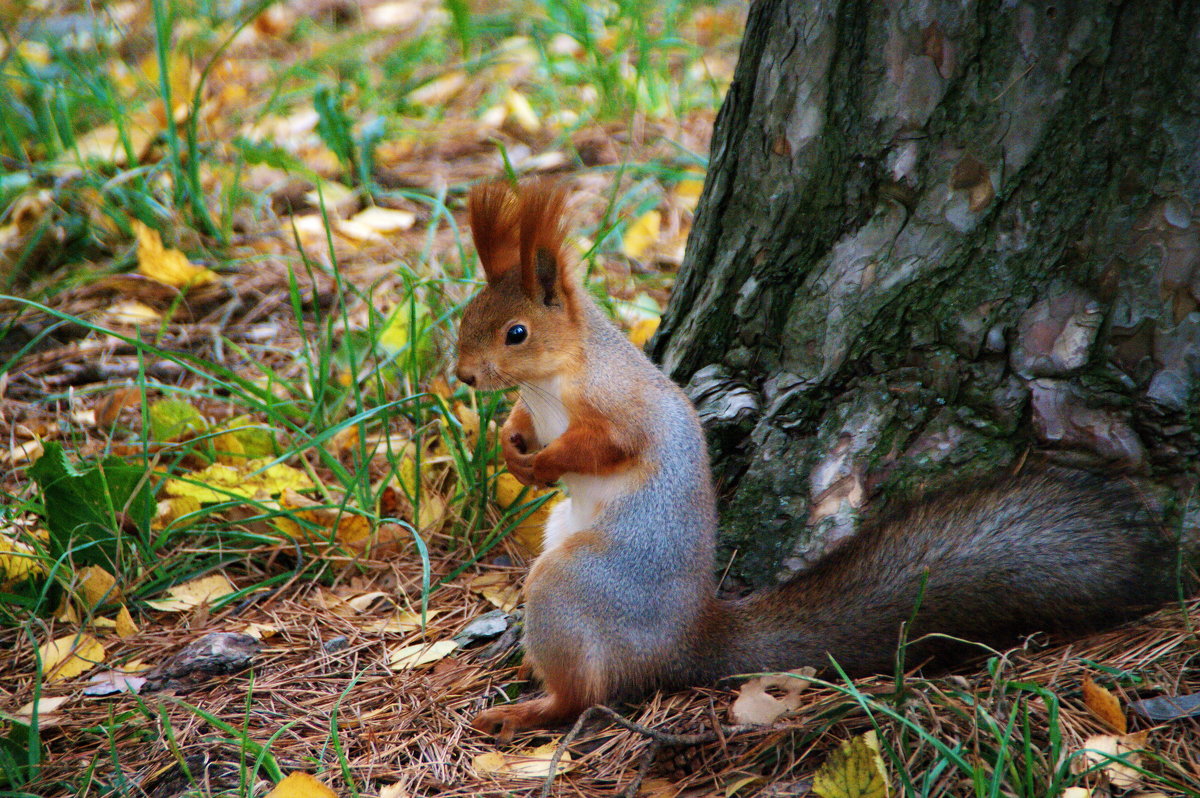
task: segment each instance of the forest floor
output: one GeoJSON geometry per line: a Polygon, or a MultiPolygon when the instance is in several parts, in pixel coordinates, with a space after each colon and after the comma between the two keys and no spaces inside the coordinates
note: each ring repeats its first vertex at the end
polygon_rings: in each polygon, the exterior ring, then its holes
{"type": "Polygon", "coordinates": [[[448,381],[457,314],[480,282],[462,212],[466,190],[481,178],[546,174],[569,185],[578,251],[588,286],[633,340],[644,343],[666,303],[702,186],[712,125],[734,67],[745,10],[740,2],[532,0],[298,0],[286,3],[53,2],[0,3],[0,583],[0,793],[31,796],[492,795],[886,795],[1023,796],[1200,795],[1200,672],[1194,664],[1200,604],[1182,604],[1120,629],[1069,643],[1038,638],[951,675],[928,679],[915,670],[866,680],[756,682],[654,695],[625,711],[625,725],[599,714],[574,734],[528,734],[505,746],[470,729],[474,713],[534,687],[516,680],[519,585],[555,493],[523,491],[503,470],[494,431],[508,399],[474,394],[448,381]],[[1181,717],[1173,718],[1154,697],[1178,697],[1181,717]],[[555,750],[564,772],[546,783],[555,750]],[[749,716],[734,701],[758,697],[749,716]]]}

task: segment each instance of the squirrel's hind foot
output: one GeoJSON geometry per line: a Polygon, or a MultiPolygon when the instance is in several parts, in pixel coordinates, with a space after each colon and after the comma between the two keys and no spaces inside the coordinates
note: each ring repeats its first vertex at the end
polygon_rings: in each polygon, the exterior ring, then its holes
{"type": "Polygon", "coordinates": [[[527,701],[491,708],[480,713],[472,720],[472,726],[477,730],[497,737],[500,742],[507,743],[511,741],[516,732],[531,729],[542,729],[562,725],[578,716],[584,707],[578,707],[563,701],[553,694],[527,701]]]}

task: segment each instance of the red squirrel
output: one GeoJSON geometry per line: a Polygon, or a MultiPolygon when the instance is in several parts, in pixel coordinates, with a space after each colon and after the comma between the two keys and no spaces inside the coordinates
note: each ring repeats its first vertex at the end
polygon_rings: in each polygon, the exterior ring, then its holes
{"type": "Polygon", "coordinates": [[[829,666],[831,657],[851,676],[892,669],[902,624],[910,620],[908,661],[953,657],[955,644],[930,632],[1001,646],[1034,631],[1094,629],[1143,613],[1173,595],[1175,546],[1160,529],[1158,515],[1128,483],[1048,466],[958,489],[884,515],[800,576],[740,600],[718,600],[713,572],[717,519],[706,445],[696,413],[687,396],[620,333],[571,274],[564,219],[565,191],[551,183],[487,183],[475,187],[468,197],[469,222],[487,283],[465,308],[459,331],[458,379],[480,391],[520,387],[519,398],[500,433],[507,468],[524,485],[564,485],[569,497],[555,506],[545,526],[544,549],[527,573],[524,642],[526,659],[547,690],[541,698],[489,708],[474,719],[475,728],[507,738],[518,730],[565,724],[593,704],[636,697],[649,690],[709,683],[740,673],[829,666]]]}

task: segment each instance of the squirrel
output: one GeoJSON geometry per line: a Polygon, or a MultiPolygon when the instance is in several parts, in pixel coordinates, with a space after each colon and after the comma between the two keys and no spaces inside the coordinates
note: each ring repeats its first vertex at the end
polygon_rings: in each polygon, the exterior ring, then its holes
{"type": "Polygon", "coordinates": [[[792,580],[741,599],[717,599],[714,573],[717,514],[705,438],[689,398],[613,325],[571,274],[565,227],[565,190],[545,181],[512,185],[497,181],[476,185],[468,196],[468,218],[487,285],[465,306],[459,330],[457,377],[477,390],[521,389],[499,436],[508,470],[524,484],[546,486],[561,482],[569,493],[548,515],[542,550],[526,577],[525,658],[547,691],[541,698],[489,708],[473,720],[475,728],[510,740],[515,731],[564,725],[593,704],[632,699],[650,690],[712,683],[734,674],[838,665],[850,676],[888,671],[894,664],[902,625],[910,621],[908,657],[949,662],[963,654],[961,639],[999,646],[1036,631],[1086,632],[1153,610],[1174,595],[1176,544],[1162,532],[1160,514],[1131,483],[1049,466],[987,480],[887,513],[792,580]]]}

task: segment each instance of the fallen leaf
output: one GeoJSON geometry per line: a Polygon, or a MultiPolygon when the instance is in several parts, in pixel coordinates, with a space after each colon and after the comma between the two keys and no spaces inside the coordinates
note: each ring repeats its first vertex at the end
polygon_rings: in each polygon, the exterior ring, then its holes
{"type": "Polygon", "coordinates": [[[1092,790],[1085,787],[1076,786],[1067,788],[1060,794],[1059,798],[1091,798],[1092,794],[1092,790]]]}
{"type": "MultiPolygon", "coordinates": [[[[523,521],[510,533],[510,537],[532,554],[539,554],[542,549],[546,522],[551,511],[561,500],[561,494],[546,501],[523,521]]],[[[498,507],[506,510],[514,506],[526,487],[506,471],[496,475],[493,481],[495,500],[498,507]]],[[[522,503],[529,503],[544,495],[556,492],[556,489],[529,488],[522,503]]]]}
{"type": "MultiPolygon", "coordinates": [[[[406,611],[389,618],[372,620],[361,625],[361,630],[368,633],[400,633],[417,631],[422,628],[421,614],[417,612],[410,612],[406,611]]],[[[427,621],[439,614],[440,610],[428,610],[425,615],[427,621]]]]}
{"type": "Polygon", "coordinates": [[[1200,715],[1200,693],[1178,696],[1163,696],[1132,701],[1129,705],[1131,709],[1144,717],[1154,721],[1165,721],[1174,720],[1186,717],[1194,717],[1200,715]]]}
{"type": "Polygon", "coordinates": [[[4,581],[15,581],[48,573],[46,566],[39,557],[36,551],[32,546],[0,533],[0,574],[4,581]]]}
{"type": "Polygon", "coordinates": [[[95,675],[89,679],[89,686],[83,690],[83,694],[92,697],[101,697],[124,692],[135,694],[139,692],[146,682],[147,678],[118,670],[111,670],[105,673],[95,675]]]}
{"type": "Polygon", "coordinates": [[[140,401],[141,393],[139,387],[127,386],[112,391],[103,397],[97,404],[95,408],[95,426],[104,429],[111,428],[116,422],[122,410],[140,401]]]}
{"type": "MultiPolygon", "coordinates": [[[[550,762],[560,742],[556,739],[539,747],[513,752],[490,752],[476,756],[473,760],[474,769],[479,773],[499,775],[525,779],[546,779],[550,774],[550,762]]],[[[556,776],[573,769],[574,765],[569,751],[564,751],[554,772],[556,776]]]]}
{"type": "MultiPolygon", "coordinates": [[[[129,157],[122,138],[120,129],[114,124],[105,124],[92,129],[75,139],[74,155],[82,162],[95,160],[122,166],[128,165],[129,157]]],[[[140,161],[147,156],[156,137],[164,127],[152,113],[140,113],[128,120],[126,124],[126,133],[134,161],[140,161]]]]}
{"type": "Polygon", "coordinates": [[[439,661],[458,649],[458,644],[451,640],[444,640],[433,643],[425,643],[400,647],[389,651],[388,665],[391,670],[396,671],[412,669],[439,661]]]}
{"type": "Polygon", "coordinates": [[[1127,790],[1137,786],[1140,780],[1140,775],[1137,769],[1141,764],[1141,756],[1139,752],[1145,749],[1148,733],[1144,731],[1135,734],[1115,735],[1095,735],[1087,739],[1084,744],[1084,759],[1089,766],[1099,766],[1113,786],[1123,790],[1127,790]]]}
{"type": "Polygon", "coordinates": [[[804,667],[791,672],[793,676],[781,675],[772,675],[757,677],[749,680],[740,688],[738,696],[730,708],[730,717],[735,724],[770,724],[786,712],[795,710],[801,705],[803,691],[810,685],[810,679],[817,672],[811,667],[804,667]],[[782,697],[778,698],[770,693],[770,689],[782,691],[782,697]]]}
{"type": "Polygon", "coordinates": [[[532,133],[540,129],[541,122],[528,100],[522,93],[514,89],[510,89],[505,96],[504,104],[510,116],[525,132],[532,133]]]}
{"type": "Polygon", "coordinates": [[[201,505],[198,499],[193,496],[177,496],[164,498],[156,502],[156,511],[151,523],[151,528],[157,531],[165,530],[175,520],[200,511],[201,505]]]}
{"type": "Polygon", "coordinates": [[[1091,713],[1113,731],[1119,735],[1125,734],[1127,730],[1127,722],[1118,698],[1105,688],[1097,684],[1089,675],[1084,680],[1082,687],[1084,702],[1091,713]]]}
{"type": "Polygon", "coordinates": [[[256,639],[262,640],[271,638],[279,632],[278,628],[269,624],[263,624],[255,622],[248,622],[239,627],[235,630],[239,633],[248,635],[256,639]]]}
{"type": "Polygon", "coordinates": [[[368,610],[377,601],[382,598],[388,598],[391,594],[385,591],[372,591],[346,599],[346,603],[357,612],[362,612],[368,610]]]}
{"type": "Polygon", "coordinates": [[[730,798],[745,787],[763,780],[763,776],[751,775],[737,778],[727,783],[723,791],[726,798],[730,798]]]}
{"type": "Polygon", "coordinates": [[[677,203],[686,210],[691,211],[696,207],[704,185],[702,177],[695,179],[685,179],[680,181],[676,185],[673,193],[677,203]]]}
{"type": "Polygon", "coordinates": [[[145,601],[147,605],[157,610],[169,612],[182,612],[206,604],[210,604],[223,597],[236,592],[237,588],[222,574],[214,574],[172,586],[167,591],[168,599],[145,601]]]}
{"type": "Polygon", "coordinates": [[[338,798],[337,794],[329,787],[311,775],[303,772],[296,771],[291,773],[282,780],[268,793],[264,798],[338,798]]]}
{"type": "Polygon", "coordinates": [[[120,603],[123,599],[123,595],[114,578],[109,572],[100,566],[92,565],[81,569],[78,574],[78,594],[84,601],[87,609],[91,609],[102,603],[120,603]]]}
{"type": "Polygon", "coordinates": [[[137,256],[139,273],[163,283],[179,288],[188,288],[215,282],[219,277],[209,269],[191,264],[183,253],[175,249],[164,248],[159,233],[137,220],[133,220],[132,225],[138,241],[137,256]]]}
{"type": "Polygon", "coordinates": [[[812,791],[823,798],[887,798],[890,793],[886,772],[874,730],[842,743],[836,751],[832,752],[813,778],[812,791]]]}
{"type": "Polygon", "coordinates": [[[180,440],[193,437],[208,431],[208,422],[198,409],[185,400],[174,398],[166,398],[151,403],[149,410],[149,418],[151,426],[151,434],[154,440],[159,441],[180,440]]]}
{"type": "Polygon", "coordinates": [[[662,215],[658,210],[651,210],[637,219],[626,229],[623,239],[622,251],[625,256],[636,261],[660,238],[662,215]]]}
{"type": "Polygon", "coordinates": [[[16,465],[37,460],[41,457],[44,452],[43,443],[39,440],[35,439],[14,445],[4,453],[4,459],[11,464],[16,465]]]}
{"type": "Polygon", "coordinates": [[[425,106],[440,106],[445,104],[458,94],[466,84],[468,79],[466,73],[461,70],[453,70],[440,77],[425,84],[409,92],[408,99],[415,104],[425,106]]]}
{"type": "Polygon", "coordinates": [[[486,600],[498,608],[506,612],[512,612],[520,604],[520,591],[518,587],[510,583],[505,575],[500,573],[486,573],[474,577],[468,581],[467,585],[470,590],[479,594],[486,600]]]}
{"type": "Polygon", "coordinates": [[[27,703],[10,716],[11,720],[26,726],[33,726],[33,719],[35,703],[37,708],[37,729],[47,729],[60,725],[65,717],[57,713],[58,708],[70,700],[70,696],[59,696],[57,697],[42,697],[36,702],[27,703]]]}
{"type": "Polygon", "coordinates": [[[660,322],[660,318],[645,318],[636,322],[630,330],[628,336],[631,343],[639,349],[643,348],[659,327],[660,322]]]}
{"type": "Polygon", "coordinates": [[[115,626],[115,630],[118,636],[123,639],[137,634],[139,630],[130,613],[126,606],[122,604],[117,616],[115,626]]]}
{"type": "Polygon", "coordinates": [[[279,463],[267,466],[270,461],[265,458],[257,458],[235,464],[215,463],[209,467],[189,473],[183,478],[166,479],[163,490],[167,496],[182,497],[192,497],[202,503],[213,503],[229,501],[231,497],[255,498],[279,494],[288,489],[296,491],[313,489],[314,485],[306,473],[288,465],[279,463]]]}
{"type": "Polygon", "coordinates": [[[379,207],[380,206],[371,206],[352,216],[349,221],[362,226],[376,233],[385,235],[410,229],[416,221],[416,215],[409,211],[379,207]]]}
{"type": "Polygon", "coordinates": [[[105,311],[105,317],[110,323],[131,326],[156,324],[162,321],[163,316],[156,309],[137,300],[124,300],[113,305],[105,311]]]}
{"type": "Polygon", "coordinates": [[[104,661],[106,654],[104,646],[91,634],[82,633],[67,635],[46,643],[39,648],[39,656],[47,683],[70,678],[81,674],[104,661]]]}

